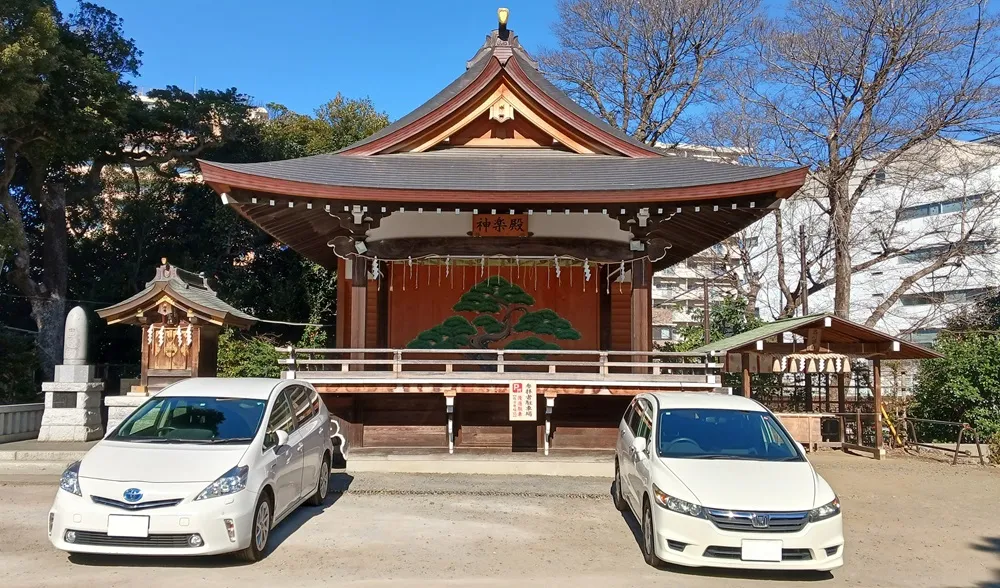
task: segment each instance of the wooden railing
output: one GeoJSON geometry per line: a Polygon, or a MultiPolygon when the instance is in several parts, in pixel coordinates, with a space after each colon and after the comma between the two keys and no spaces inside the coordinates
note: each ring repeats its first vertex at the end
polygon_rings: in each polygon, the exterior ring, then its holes
{"type": "Polygon", "coordinates": [[[286,376],[309,380],[332,379],[344,380],[367,379],[433,379],[439,381],[464,380],[512,380],[516,379],[551,380],[642,382],[666,384],[684,382],[718,385],[721,365],[711,354],[621,351],[557,350],[509,350],[480,349],[472,350],[432,349],[331,349],[279,347],[278,351],[286,356],[278,360],[286,376]]]}

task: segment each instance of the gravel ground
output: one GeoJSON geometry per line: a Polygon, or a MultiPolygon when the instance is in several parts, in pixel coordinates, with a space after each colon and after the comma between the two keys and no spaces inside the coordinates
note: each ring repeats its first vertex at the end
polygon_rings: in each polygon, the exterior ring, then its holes
{"type": "Polygon", "coordinates": [[[186,585],[245,586],[249,582],[285,586],[535,586],[554,587],[663,585],[701,587],[748,586],[979,587],[1000,588],[1000,469],[967,465],[954,467],[933,459],[895,457],[882,463],[832,452],[818,454],[812,460],[840,494],[845,510],[847,564],[831,575],[739,573],[671,568],[656,571],[642,562],[632,517],[623,518],[611,505],[608,480],[572,478],[400,475],[380,474],[337,475],[336,484],[347,490],[322,508],[302,508],[274,531],[278,545],[264,562],[242,566],[228,558],[70,558],[50,546],[44,534],[44,517],[55,489],[52,484],[0,484],[0,586],[141,586],[145,588],[186,585]]]}

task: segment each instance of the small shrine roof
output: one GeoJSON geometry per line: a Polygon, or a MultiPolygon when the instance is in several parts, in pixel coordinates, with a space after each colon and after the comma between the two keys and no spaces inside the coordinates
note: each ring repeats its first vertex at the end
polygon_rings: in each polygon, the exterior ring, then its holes
{"type": "Polygon", "coordinates": [[[240,327],[247,327],[256,322],[256,318],[232,306],[220,299],[203,274],[191,272],[168,264],[164,258],[162,265],[158,267],[154,278],[146,284],[145,288],[135,295],[117,304],[97,311],[99,316],[111,322],[137,322],[137,315],[156,306],[165,294],[174,301],[206,319],[219,324],[228,324],[240,327]]]}
{"type": "MultiPolygon", "coordinates": [[[[692,351],[702,353],[722,353],[755,351],[758,342],[778,337],[787,331],[806,338],[810,329],[821,329],[822,346],[834,352],[855,357],[907,360],[941,358],[940,354],[930,349],[890,335],[867,326],[826,313],[822,313],[776,320],[749,331],[701,346],[692,351]]],[[[795,345],[805,351],[806,343],[795,345]]]]}

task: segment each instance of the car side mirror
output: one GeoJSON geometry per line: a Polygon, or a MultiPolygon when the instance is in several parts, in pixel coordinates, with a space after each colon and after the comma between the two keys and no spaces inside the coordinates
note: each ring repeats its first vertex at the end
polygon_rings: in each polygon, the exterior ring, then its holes
{"type": "Polygon", "coordinates": [[[806,453],[806,450],[802,443],[796,440],[795,443],[801,453],[804,454],[806,453]]]}
{"type": "Polygon", "coordinates": [[[633,452],[637,455],[643,455],[647,448],[647,440],[642,437],[638,437],[633,440],[632,446],[633,452]]]}
{"type": "Polygon", "coordinates": [[[288,446],[289,437],[288,433],[282,430],[276,430],[275,433],[276,443],[275,448],[276,450],[284,446],[288,446]]]}

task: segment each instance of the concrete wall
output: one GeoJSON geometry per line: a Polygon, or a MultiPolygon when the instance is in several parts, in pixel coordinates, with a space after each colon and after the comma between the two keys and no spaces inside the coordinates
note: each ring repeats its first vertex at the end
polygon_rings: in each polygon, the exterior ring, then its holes
{"type": "Polygon", "coordinates": [[[37,438],[40,427],[45,403],[32,403],[0,406],[0,443],[37,438]]]}

